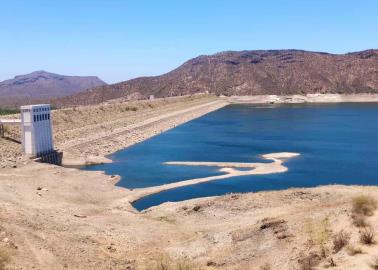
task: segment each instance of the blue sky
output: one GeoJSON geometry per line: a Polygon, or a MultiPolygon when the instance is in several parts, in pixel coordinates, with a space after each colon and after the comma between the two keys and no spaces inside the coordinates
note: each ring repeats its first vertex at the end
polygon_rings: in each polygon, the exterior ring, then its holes
{"type": "Polygon", "coordinates": [[[290,48],[341,53],[378,47],[378,0],[266,0],[262,1],[244,0],[149,0],[0,0],[0,80],[11,78],[18,74],[25,74],[38,69],[68,75],[96,75],[109,83],[121,81],[140,76],[158,75],[167,72],[193,57],[203,54],[210,54],[226,50],[280,49],[290,48]]]}

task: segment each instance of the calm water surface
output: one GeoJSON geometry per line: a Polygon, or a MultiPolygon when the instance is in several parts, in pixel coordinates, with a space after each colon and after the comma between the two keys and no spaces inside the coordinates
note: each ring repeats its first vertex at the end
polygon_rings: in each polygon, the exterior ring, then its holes
{"type": "Polygon", "coordinates": [[[136,202],[134,206],[140,210],[169,201],[177,201],[206,196],[222,195],[227,193],[285,189],[291,187],[308,187],[333,183],[348,184],[378,185],[378,104],[352,104],[254,106],[250,105],[230,105],[138,144],[109,156],[115,163],[88,167],[87,170],[103,170],[109,174],[119,174],[123,178],[117,185],[129,188],[147,187],[189,179],[222,174],[218,170],[219,168],[208,167],[164,165],[164,161],[213,161],[244,162],[269,162],[258,158],[262,154],[280,152],[299,152],[301,156],[291,159],[285,164],[289,169],[287,173],[265,175],[236,177],[175,189],[146,197],[136,202]]]}

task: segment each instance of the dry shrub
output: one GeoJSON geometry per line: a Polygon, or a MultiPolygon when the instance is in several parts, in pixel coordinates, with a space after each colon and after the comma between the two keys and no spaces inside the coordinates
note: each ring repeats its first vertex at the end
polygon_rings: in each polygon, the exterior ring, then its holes
{"type": "Polygon", "coordinates": [[[333,249],[335,253],[339,252],[342,249],[349,243],[350,238],[350,234],[345,232],[342,229],[341,231],[334,235],[333,238],[333,249]]]}
{"type": "Polygon", "coordinates": [[[359,247],[350,245],[347,247],[347,251],[348,255],[353,256],[358,254],[362,254],[363,251],[362,251],[361,247],[359,247]]]}
{"type": "Polygon", "coordinates": [[[298,269],[303,270],[312,270],[320,263],[321,259],[321,257],[316,253],[310,253],[310,254],[306,256],[302,254],[298,260],[299,266],[300,268],[298,269]]]}
{"type": "Polygon", "coordinates": [[[139,109],[135,106],[127,106],[126,109],[128,111],[136,111],[139,109]]]}
{"type": "Polygon", "coordinates": [[[360,231],[360,239],[361,243],[368,245],[370,245],[374,243],[374,234],[375,234],[373,229],[371,228],[366,228],[360,231]]]}
{"type": "Polygon", "coordinates": [[[305,228],[310,240],[311,244],[319,246],[323,246],[324,245],[328,242],[330,234],[329,227],[329,219],[327,218],[322,219],[324,220],[318,221],[311,221],[307,223],[306,222],[305,228]]]}
{"type": "Polygon", "coordinates": [[[274,228],[282,224],[288,223],[287,222],[287,221],[283,219],[269,218],[264,218],[260,227],[260,230],[263,230],[269,228],[274,228]]]}
{"type": "Polygon", "coordinates": [[[321,258],[327,258],[329,253],[329,250],[326,246],[322,245],[321,244],[320,250],[320,254],[321,258]]]}
{"type": "Polygon", "coordinates": [[[331,267],[336,267],[337,266],[333,258],[331,256],[327,261],[328,265],[326,266],[331,267]]]}
{"type": "Polygon", "coordinates": [[[352,216],[353,225],[355,225],[355,226],[360,228],[370,226],[368,222],[366,221],[366,217],[364,215],[360,214],[352,214],[351,218],[352,216]]]}
{"type": "Polygon", "coordinates": [[[264,263],[266,264],[261,265],[259,269],[260,270],[271,270],[271,265],[268,263],[264,263]]]}
{"type": "Polygon", "coordinates": [[[0,270],[4,270],[6,269],[6,265],[8,264],[10,260],[10,256],[9,253],[2,249],[0,249],[0,270]]]}
{"type": "Polygon", "coordinates": [[[174,260],[167,257],[161,257],[161,258],[151,263],[146,267],[145,266],[144,270],[192,270],[196,269],[194,265],[190,261],[186,260],[174,260]]]}
{"type": "Polygon", "coordinates": [[[366,216],[370,216],[374,214],[374,212],[377,208],[377,202],[373,197],[366,195],[361,195],[354,198],[353,197],[352,204],[352,211],[354,214],[358,214],[366,216]]]}

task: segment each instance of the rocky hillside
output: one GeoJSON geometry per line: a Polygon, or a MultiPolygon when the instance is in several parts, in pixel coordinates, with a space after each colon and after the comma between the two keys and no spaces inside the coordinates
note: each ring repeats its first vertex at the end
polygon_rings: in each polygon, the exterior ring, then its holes
{"type": "Polygon", "coordinates": [[[93,76],[82,77],[78,76],[65,76],[42,71],[37,71],[29,74],[17,76],[13,79],[0,82],[0,105],[5,104],[9,104],[21,102],[28,103],[34,100],[41,100],[71,95],[90,88],[106,85],[107,84],[97,77],[93,76]]]}
{"type": "Polygon", "coordinates": [[[164,75],[153,77],[143,77],[115,84],[98,87],[72,96],[56,100],[57,105],[88,104],[94,104],[111,99],[123,97],[129,99],[135,99],[146,98],[152,94],[156,97],[163,97],[189,94],[208,91],[215,94],[234,95],[282,94],[331,93],[363,93],[378,92],[378,50],[370,50],[339,55],[326,53],[295,50],[270,50],[266,51],[231,51],[197,57],[188,61],[176,69],[164,75]]]}

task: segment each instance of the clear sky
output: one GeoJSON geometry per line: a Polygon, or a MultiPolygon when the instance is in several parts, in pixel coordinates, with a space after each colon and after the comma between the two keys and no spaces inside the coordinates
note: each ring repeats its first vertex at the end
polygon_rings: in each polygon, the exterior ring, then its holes
{"type": "Polygon", "coordinates": [[[121,81],[140,76],[157,75],[168,72],[194,56],[229,50],[279,49],[290,48],[341,53],[378,47],[378,0],[195,0],[29,0],[0,0],[0,81],[36,70],[43,70],[68,75],[96,75],[109,83],[121,81]]]}

